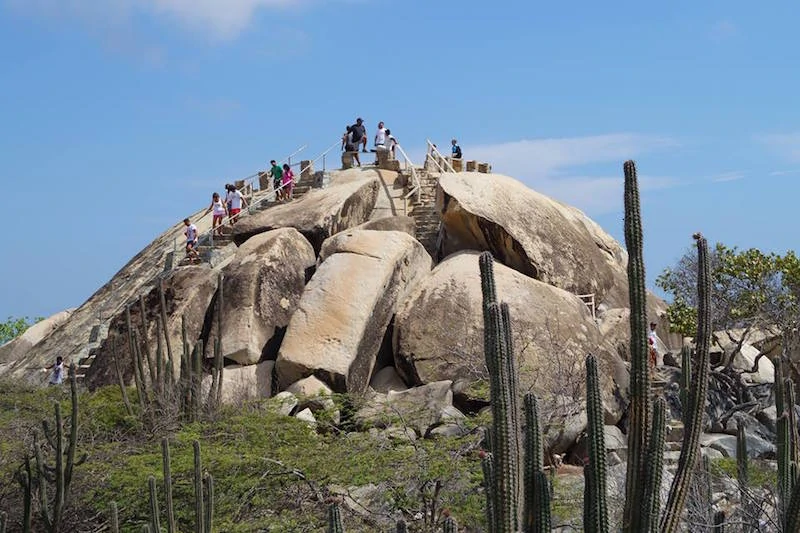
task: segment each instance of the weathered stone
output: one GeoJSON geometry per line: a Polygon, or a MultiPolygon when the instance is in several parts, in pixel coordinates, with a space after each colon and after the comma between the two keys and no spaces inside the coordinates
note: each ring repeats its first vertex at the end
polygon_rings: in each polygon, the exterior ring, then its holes
{"type": "Polygon", "coordinates": [[[408,386],[403,381],[397,373],[394,367],[389,366],[382,369],[375,373],[370,381],[369,386],[374,390],[381,393],[387,393],[391,390],[398,391],[408,390],[408,386]]]}
{"type": "Polygon", "coordinates": [[[31,348],[37,344],[54,330],[66,322],[72,314],[75,309],[69,309],[53,315],[32,325],[16,338],[0,346],[0,366],[22,360],[31,348]]]}
{"type": "MultiPolygon", "coordinates": [[[[715,449],[723,454],[724,457],[736,457],[736,442],[737,438],[735,435],[719,434],[711,434],[705,433],[700,436],[700,442],[701,446],[715,449]]],[[[755,435],[747,434],[747,445],[748,457],[754,459],[759,458],[766,459],[775,458],[776,450],[775,445],[762,439],[755,435]]]]}
{"type": "Polygon", "coordinates": [[[375,204],[378,193],[379,181],[375,170],[354,170],[337,173],[336,178],[329,187],[310,191],[297,200],[284,204],[278,205],[244,218],[237,223],[232,237],[238,246],[254,235],[275,229],[287,227],[294,227],[307,238],[317,253],[325,239],[334,234],[365,222],[368,218],[375,204]]]}
{"type": "MultiPolygon", "coordinates": [[[[238,250],[234,258],[223,270],[223,306],[221,312],[214,308],[212,325],[221,319],[222,351],[225,357],[241,364],[254,364],[265,358],[275,359],[281,335],[297,306],[304,289],[306,280],[316,263],[314,251],[308,241],[294,228],[284,228],[259,234],[246,241],[238,250]]],[[[214,343],[216,339],[216,328],[212,328],[206,348],[206,356],[212,356],[214,343]]]]}
{"type": "Polygon", "coordinates": [[[461,437],[469,433],[469,429],[462,425],[454,423],[447,423],[433,428],[429,431],[427,436],[434,438],[439,437],[450,438],[461,437]]]}
{"type": "Polygon", "coordinates": [[[557,202],[528,188],[517,180],[497,174],[489,176],[477,173],[441,174],[437,196],[437,206],[440,210],[444,230],[441,251],[443,256],[464,249],[491,251],[498,261],[528,276],[576,294],[595,294],[597,304],[608,303],[613,307],[628,307],[626,266],[627,254],[619,244],[579,210],[557,202]]]}
{"type": "MultiPolygon", "coordinates": [[[[183,350],[182,335],[182,321],[185,320],[186,331],[191,350],[202,336],[207,310],[212,301],[218,285],[218,274],[206,265],[184,267],[174,270],[170,276],[162,281],[164,289],[167,320],[166,329],[172,354],[173,367],[177,376],[180,371],[180,361],[183,350]]],[[[126,381],[132,380],[133,359],[129,345],[125,314],[124,310],[112,319],[107,337],[97,350],[98,355],[94,363],[87,373],[85,381],[92,387],[117,383],[113,353],[116,348],[116,357],[126,381]]],[[[151,355],[155,355],[157,339],[157,324],[160,319],[159,291],[155,286],[144,297],[146,333],[142,336],[142,322],[141,309],[139,303],[131,303],[131,323],[138,333],[141,340],[147,339],[151,355]]],[[[165,345],[164,356],[168,360],[168,353],[165,345]]],[[[144,372],[148,374],[146,363],[144,372]]]]}
{"type": "Polygon", "coordinates": [[[295,418],[296,418],[305,422],[312,428],[316,428],[317,424],[317,421],[314,415],[310,409],[307,408],[302,410],[295,414],[295,418]]]}
{"type": "Polygon", "coordinates": [[[732,368],[741,373],[744,380],[753,383],[774,383],[774,366],[771,360],[767,357],[763,356],[758,358],[761,351],[748,343],[743,343],[739,347],[737,342],[724,336],[718,336],[719,344],[723,350],[727,361],[732,357],[732,368]],[[751,372],[754,366],[756,366],[756,372],[751,372]],[[756,360],[758,361],[757,367],[756,360]]]}
{"type": "Polygon", "coordinates": [[[412,217],[403,215],[372,219],[352,229],[361,230],[388,231],[398,231],[405,232],[414,238],[416,234],[416,222],[412,217]]]}
{"type": "Polygon", "coordinates": [[[285,391],[293,394],[299,401],[299,409],[309,408],[316,413],[320,411],[335,409],[335,403],[332,398],[332,390],[323,382],[313,376],[309,376],[290,385],[285,391]]]}
{"type": "Polygon", "coordinates": [[[337,234],[326,242],[320,253],[321,264],[308,284],[288,327],[278,355],[277,372],[280,384],[285,386],[312,374],[324,380],[337,392],[364,392],[367,387],[385,331],[396,310],[397,304],[430,269],[431,260],[422,245],[405,233],[354,230],[337,234]]]}
{"type": "MultiPolygon", "coordinates": [[[[236,405],[244,401],[260,398],[269,398],[272,393],[271,386],[274,361],[265,361],[259,364],[243,366],[239,365],[225,367],[223,373],[221,400],[223,404],[236,405]]],[[[204,380],[204,389],[207,393],[213,380],[211,375],[205,375],[204,380]]]]}
{"type": "Polygon", "coordinates": [[[492,165],[486,162],[479,162],[477,167],[477,171],[480,173],[492,173],[492,165]]]}
{"type": "MultiPolygon", "coordinates": [[[[509,304],[515,356],[520,368],[520,380],[525,391],[531,388],[541,397],[549,398],[584,390],[584,362],[587,352],[598,356],[607,422],[616,423],[624,412],[628,373],[621,358],[603,343],[598,329],[581,300],[574,295],[527,277],[499,263],[495,263],[495,277],[498,299],[509,304]]],[[[395,366],[408,384],[426,383],[445,379],[464,380],[468,383],[487,379],[483,350],[483,325],[481,285],[477,252],[464,252],[444,259],[402,304],[394,322],[395,366]]]]}
{"type": "MultiPolygon", "coordinates": [[[[597,323],[604,341],[615,348],[616,352],[626,361],[630,361],[630,311],[628,307],[607,309],[597,315],[597,323]]],[[[662,334],[668,332],[669,324],[666,315],[666,303],[655,295],[648,292],[646,310],[649,321],[658,321],[656,350],[659,365],[663,364],[663,357],[670,351],[670,347],[662,339],[662,334]]]]}
{"type": "Polygon", "coordinates": [[[478,162],[474,160],[470,160],[466,161],[466,169],[464,169],[468,172],[473,172],[477,171],[478,167],[478,162]]]}
{"type": "Polygon", "coordinates": [[[451,381],[441,381],[399,392],[392,391],[385,395],[378,393],[372,394],[367,400],[367,404],[355,414],[355,420],[363,428],[375,427],[382,428],[399,423],[414,429],[419,436],[424,436],[430,428],[436,426],[443,422],[443,417],[451,412],[446,408],[452,407],[452,393],[450,389],[451,381]]]}
{"type": "Polygon", "coordinates": [[[290,392],[284,391],[275,395],[272,399],[271,404],[277,407],[278,413],[284,416],[288,416],[292,414],[299,403],[297,397],[290,392]]]}
{"type": "Polygon", "coordinates": [[[389,439],[410,442],[417,440],[417,434],[412,428],[395,425],[390,425],[381,432],[382,436],[389,439]]]}

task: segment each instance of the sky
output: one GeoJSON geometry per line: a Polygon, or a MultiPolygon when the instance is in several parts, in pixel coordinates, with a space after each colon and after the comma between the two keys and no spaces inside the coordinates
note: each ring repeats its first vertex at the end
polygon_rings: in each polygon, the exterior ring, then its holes
{"type": "Polygon", "coordinates": [[[711,242],[782,253],[798,247],[796,206],[800,187],[800,47],[796,35],[800,14],[796,2],[692,1],[659,2],[407,1],[389,3],[347,0],[0,0],[0,180],[9,196],[4,203],[4,251],[0,265],[0,321],[8,316],[45,316],[82,303],[133,256],[168,227],[209,203],[211,193],[227,182],[251,174],[305,144],[312,158],[336,141],[345,125],[361,115],[371,132],[382,119],[409,154],[422,155],[428,137],[442,147],[457,136],[466,158],[492,162],[495,171],[517,178],[538,191],[580,208],[622,242],[622,162],[636,159],[641,183],[648,285],[691,246],[693,232],[702,231],[711,242]]]}

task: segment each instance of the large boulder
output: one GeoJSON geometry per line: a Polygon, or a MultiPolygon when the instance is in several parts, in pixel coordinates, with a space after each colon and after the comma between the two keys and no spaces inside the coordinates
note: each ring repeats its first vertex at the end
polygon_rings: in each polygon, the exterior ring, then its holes
{"type": "MultiPolygon", "coordinates": [[[[220,321],[222,351],[225,357],[244,365],[255,364],[264,357],[274,359],[277,354],[277,343],[270,343],[277,333],[287,326],[302,294],[306,282],[317,262],[314,251],[309,242],[294,228],[284,228],[259,234],[247,240],[237,251],[233,259],[223,270],[222,292],[223,296],[221,310],[215,305],[213,325],[220,321]]],[[[212,328],[208,343],[207,356],[212,353],[217,329],[212,328]]]]}
{"type": "MultiPolygon", "coordinates": [[[[206,264],[178,268],[168,277],[160,282],[163,288],[166,316],[166,332],[164,350],[167,360],[171,352],[173,367],[176,373],[180,371],[180,360],[183,349],[182,332],[183,326],[191,349],[202,336],[208,308],[214,297],[218,284],[218,274],[206,264]]],[[[126,312],[122,311],[111,320],[108,335],[97,349],[96,359],[86,375],[86,382],[90,388],[116,383],[115,357],[127,382],[133,378],[133,358],[129,345],[126,312]]],[[[160,294],[157,284],[138,302],[134,301],[130,307],[131,325],[135,330],[142,346],[154,357],[158,337],[157,328],[161,313],[160,294]],[[144,316],[140,313],[144,307],[144,316]]]]}
{"type": "Polygon", "coordinates": [[[372,219],[352,229],[358,229],[382,231],[401,231],[407,233],[413,237],[416,237],[416,222],[414,218],[404,215],[398,215],[372,219]]]}
{"type": "Polygon", "coordinates": [[[454,413],[463,417],[452,405],[451,381],[445,380],[402,391],[390,391],[386,394],[373,393],[368,397],[364,406],[355,413],[354,420],[362,428],[378,427],[385,428],[399,424],[414,429],[418,436],[425,436],[429,429],[443,422],[454,420],[454,413]]]}
{"type": "Polygon", "coordinates": [[[32,325],[21,334],[14,339],[0,346],[0,365],[8,364],[23,359],[30,349],[38,343],[58,327],[67,321],[75,309],[69,309],[55,314],[32,325]]]}
{"type": "MultiPolygon", "coordinates": [[[[272,394],[272,380],[274,361],[265,361],[254,365],[232,365],[224,367],[221,388],[221,403],[228,405],[237,405],[244,401],[260,398],[269,398],[272,394]]],[[[212,376],[206,375],[203,379],[203,390],[207,395],[213,380],[212,376]]]]}
{"type": "MultiPolygon", "coordinates": [[[[605,344],[585,304],[575,295],[523,275],[499,263],[495,263],[494,270],[498,299],[509,304],[515,357],[520,370],[520,379],[523,389],[534,389],[542,398],[571,397],[585,390],[584,359],[588,353],[597,354],[599,361],[608,423],[616,423],[625,407],[628,373],[622,360],[611,347],[605,344]]],[[[447,258],[435,268],[403,303],[395,318],[394,335],[395,366],[408,384],[428,383],[445,379],[474,381],[487,379],[483,348],[483,325],[481,284],[477,252],[463,252],[447,258]]]]}
{"type": "Polygon", "coordinates": [[[626,269],[627,253],[618,243],[578,209],[560,203],[531,189],[514,179],[502,175],[462,172],[455,174],[441,174],[437,194],[437,206],[440,210],[443,227],[440,255],[444,256],[460,250],[488,250],[502,263],[528,276],[576,294],[595,294],[597,304],[605,303],[612,307],[626,307],[628,298],[626,269]]]}
{"type": "Polygon", "coordinates": [[[279,382],[283,388],[304,377],[314,375],[326,382],[337,392],[363,392],[367,388],[385,332],[399,302],[431,268],[431,258],[420,244],[406,233],[352,230],[340,233],[327,241],[320,252],[320,265],[308,284],[292,317],[279,351],[276,368],[279,382]]]}
{"type": "Polygon", "coordinates": [[[307,238],[317,252],[326,238],[339,232],[360,224],[368,220],[378,196],[380,183],[376,171],[354,170],[336,173],[336,178],[329,187],[310,191],[299,199],[285,204],[275,206],[244,218],[235,225],[233,238],[238,246],[254,235],[279,228],[294,227],[307,238]]]}

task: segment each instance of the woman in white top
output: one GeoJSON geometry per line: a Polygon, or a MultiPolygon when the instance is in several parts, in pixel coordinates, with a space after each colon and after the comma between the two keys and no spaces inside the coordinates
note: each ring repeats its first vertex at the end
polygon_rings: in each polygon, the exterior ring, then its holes
{"type": "Polygon", "coordinates": [[[215,192],[212,196],[212,201],[207,211],[211,211],[213,216],[212,225],[212,229],[216,234],[221,235],[222,233],[222,228],[223,220],[228,212],[226,205],[221,199],[219,194],[215,192]]]}

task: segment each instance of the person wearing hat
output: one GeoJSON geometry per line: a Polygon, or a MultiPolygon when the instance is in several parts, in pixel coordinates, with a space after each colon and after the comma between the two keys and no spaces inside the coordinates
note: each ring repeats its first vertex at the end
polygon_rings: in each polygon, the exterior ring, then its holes
{"type": "Polygon", "coordinates": [[[356,123],[351,126],[352,141],[355,146],[362,145],[362,152],[367,152],[367,136],[366,127],[364,126],[363,119],[359,117],[356,121],[356,123]]]}

